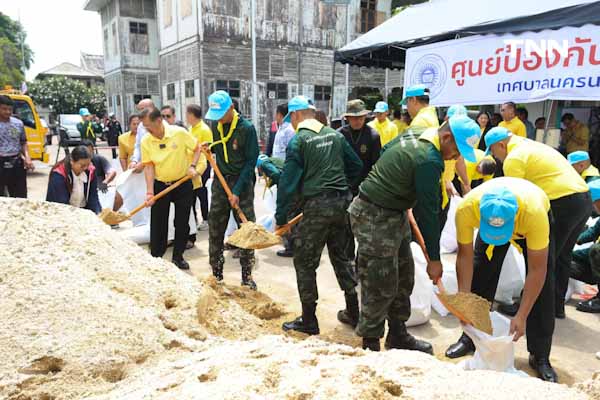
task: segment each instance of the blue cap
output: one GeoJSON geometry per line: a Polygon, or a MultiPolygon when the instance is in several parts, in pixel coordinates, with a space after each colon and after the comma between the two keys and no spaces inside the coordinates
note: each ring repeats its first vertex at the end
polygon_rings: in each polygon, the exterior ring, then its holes
{"type": "Polygon", "coordinates": [[[511,238],[513,234],[518,204],[516,196],[508,188],[500,186],[501,187],[493,187],[484,193],[480,200],[480,229],[479,233],[482,240],[486,243],[497,246],[506,244],[511,238]]]}
{"type": "Polygon", "coordinates": [[[258,156],[256,166],[258,168],[260,168],[269,158],[266,154],[262,154],[258,156]]]}
{"type": "Polygon", "coordinates": [[[463,105],[457,104],[458,105],[453,105],[449,107],[446,114],[448,118],[459,115],[468,115],[467,110],[463,105]]]}
{"type": "Polygon", "coordinates": [[[584,151],[576,151],[568,154],[567,158],[570,164],[574,164],[583,161],[591,160],[590,159],[588,152],[584,151]]]}
{"type": "Polygon", "coordinates": [[[218,90],[210,95],[208,98],[209,109],[205,117],[208,120],[212,120],[216,121],[221,120],[231,107],[232,103],[231,98],[228,93],[222,90],[218,90]]]}
{"type": "Polygon", "coordinates": [[[383,101],[380,101],[376,103],[375,108],[372,112],[379,113],[389,112],[389,107],[387,103],[383,101]]]}
{"type": "Polygon", "coordinates": [[[291,113],[297,111],[309,109],[314,109],[314,107],[309,99],[304,96],[300,95],[291,99],[288,103],[288,114],[284,118],[284,122],[291,123],[291,113]]]}
{"type": "Polygon", "coordinates": [[[407,102],[409,97],[426,96],[424,95],[429,96],[430,93],[428,88],[424,85],[422,84],[418,84],[416,85],[410,86],[405,90],[404,97],[400,103],[400,105],[405,105],[407,102]]]}
{"type": "Polygon", "coordinates": [[[459,151],[462,156],[468,161],[473,163],[477,162],[476,155],[474,149],[480,139],[480,135],[481,133],[480,128],[477,123],[466,115],[457,115],[450,118],[448,122],[459,151]]]}
{"type": "Polygon", "coordinates": [[[491,150],[491,145],[492,145],[512,136],[512,133],[507,129],[503,127],[495,127],[490,129],[485,136],[486,151],[485,154],[486,156],[490,154],[491,150]]]}
{"type": "Polygon", "coordinates": [[[84,116],[86,116],[91,115],[88,109],[84,107],[85,108],[80,108],[79,111],[79,115],[83,117],[84,116]]]}
{"type": "Polygon", "coordinates": [[[592,202],[594,202],[598,200],[600,200],[600,179],[596,179],[588,183],[588,185],[590,192],[592,200],[592,202]]]}

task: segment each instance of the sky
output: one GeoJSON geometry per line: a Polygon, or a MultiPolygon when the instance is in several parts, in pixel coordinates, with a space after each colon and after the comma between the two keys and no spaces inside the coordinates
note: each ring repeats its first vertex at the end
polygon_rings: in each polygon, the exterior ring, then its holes
{"type": "Polygon", "coordinates": [[[26,75],[27,80],[33,80],[38,73],[49,69],[63,62],[69,62],[80,66],[80,52],[95,54],[102,54],[102,37],[100,17],[98,13],[83,10],[84,0],[0,0],[0,11],[16,20],[19,16],[27,34],[26,42],[34,52],[34,62],[26,75]]]}

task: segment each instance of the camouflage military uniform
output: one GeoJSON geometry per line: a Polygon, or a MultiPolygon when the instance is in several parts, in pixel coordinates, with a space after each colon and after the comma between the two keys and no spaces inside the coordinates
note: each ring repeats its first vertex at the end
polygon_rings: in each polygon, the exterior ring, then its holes
{"type": "MultiPolygon", "coordinates": [[[[218,180],[214,180],[211,189],[211,205],[209,213],[209,263],[213,270],[213,274],[217,277],[222,277],[223,273],[224,260],[223,251],[223,240],[230,215],[231,207],[226,193],[218,180]]],[[[247,186],[246,190],[240,194],[240,207],[243,212],[249,221],[255,221],[254,203],[254,184],[247,186]]],[[[250,276],[255,262],[254,254],[254,250],[240,249],[240,262],[242,269],[242,276],[243,280],[247,280],[250,276]]],[[[234,176],[224,176],[230,188],[234,186],[238,178],[234,176]]],[[[234,215],[239,226],[241,222],[235,211],[234,215]]]]}
{"type": "Polygon", "coordinates": [[[414,263],[410,247],[411,233],[408,223],[406,211],[389,210],[378,207],[359,198],[355,198],[349,209],[353,232],[359,243],[358,260],[357,265],[362,294],[361,303],[361,313],[356,332],[361,337],[383,338],[386,317],[390,325],[396,322],[406,322],[411,314],[410,297],[414,283],[414,263]]]}
{"type": "Polygon", "coordinates": [[[344,246],[347,240],[345,233],[346,210],[349,203],[350,192],[335,192],[316,196],[306,201],[303,208],[304,216],[298,228],[298,235],[294,240],[294,264],[296,271],[298,289],[302,303],[315,303],[318,298],[316,275],[323,249],[327,245],[330,259],[340,288],[348,295],[355,294],[356,280],[352,271],[352,264],[344,250],[344,246]]]}

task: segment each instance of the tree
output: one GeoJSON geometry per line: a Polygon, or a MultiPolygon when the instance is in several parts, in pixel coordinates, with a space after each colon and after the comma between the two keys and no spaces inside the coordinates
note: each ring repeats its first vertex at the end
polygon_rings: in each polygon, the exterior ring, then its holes
{"type": "Polygon", "coordinates": [[[0,13],[0,86],[11,85],[17,87],[24,81],[24,73],[31,65],[33,61],[33,53],[29,46],[25,43],[26,34],[21,24],[4,14],[0,13]]]}
{"type": "Polygon", "coordinates": [[[76,114],[81,107],[87,107],[92,114],[102,115],[106,112],[104,86],[94,85],[90,88],[80,81],[64,77],[49,77],[51,78],[37,79],[29,84],[28,89],[29,94],[35,102],[45,107],[49,107],[57,114],[76,114]]]}

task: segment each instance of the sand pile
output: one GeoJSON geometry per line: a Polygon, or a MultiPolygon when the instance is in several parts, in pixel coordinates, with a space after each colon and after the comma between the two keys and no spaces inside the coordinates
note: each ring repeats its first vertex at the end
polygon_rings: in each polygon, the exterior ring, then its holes
{"type": "Polygon", "coordinates": [[[508,397],[586,400],[588,396],[567,387],[490,372],[468,372],[420,353],[395,351],[376,354],[311,338],[304,340],[269,333],[280,332],[281,321],[289,318],[284,309],[265,295],[244,288],[223,286],[210,279],[202,283],[167,262],[155,259],[132,242],[125,242],[90,212],[60,205],[0,198],[0,321],[0,399],[18,400],[101,399],[350,399],[439,398],[452,399],[504,399],[508,397]]]}
{"type": "Polygon", "coordinates": [[[578,384],[574,386],[583,392],[588,394],[590,400],[600,400],[600,371],[597,371],[590,380],[578,384]]]}
{"type": "Polygon", "coordinates": [[[447,294],[438,294],[440,299],[450,312],[456,315],[460,315],[470,322],[477,329],[492,335],[493,331],[490,316],[490,303],[485,299],[475,294],[471,293],[459,292],[451,295],[447,294]]]}
{"type": "Polygon", "coordinates": [[[281,243],[282,241],[281,237],[267,231],[262,225],[250,221],[245,223],[241,224],[240,228],[233,233],[227,240],[227,243],[240,248],[247,249],[264,249],[281,243]]]}

